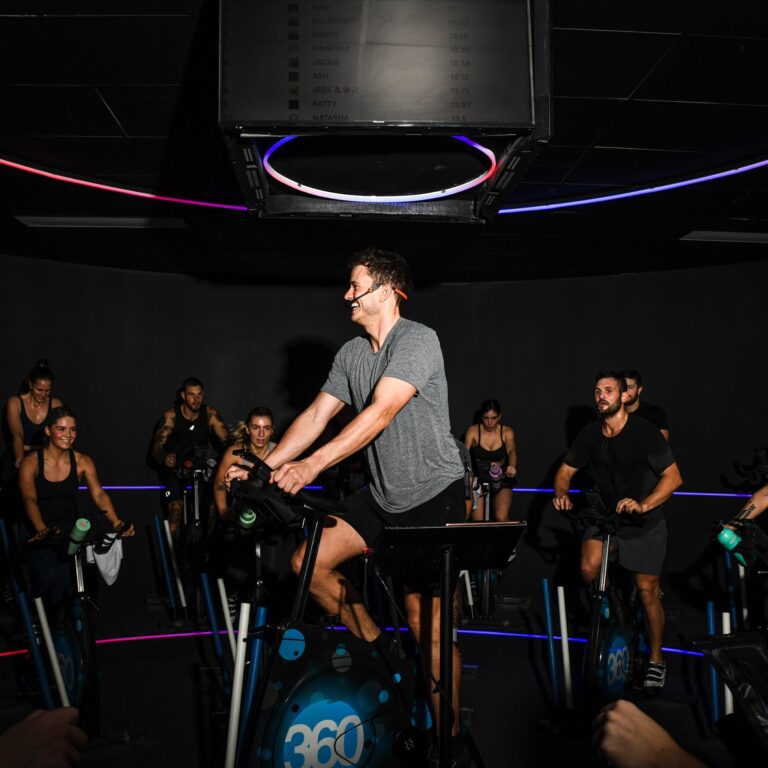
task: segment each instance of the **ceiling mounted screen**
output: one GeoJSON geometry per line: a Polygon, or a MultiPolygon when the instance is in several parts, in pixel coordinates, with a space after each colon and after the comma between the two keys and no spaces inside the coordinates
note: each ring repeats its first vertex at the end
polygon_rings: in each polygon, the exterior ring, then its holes
{"type": "Polygon", "coordinates": [[[535,124],[530,10],[527,0],[509,0],[457,2],[433,0],[221,0],[220,124],[224,127],[292,127],[306,129],[415,128],[523,127],[535,124]]]}

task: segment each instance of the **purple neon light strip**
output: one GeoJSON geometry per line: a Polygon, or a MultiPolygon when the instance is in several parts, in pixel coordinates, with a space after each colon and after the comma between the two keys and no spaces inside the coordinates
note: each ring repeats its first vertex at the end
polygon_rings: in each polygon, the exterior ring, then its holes
{"type": "Polygon", "coordinates": [[[434,200],[457,194],[479,185],[495,173],[497,165],[495,154],[491,150],[464,136],[452,136],[456,140],[461,141],[484,154],[489,159],[491,164],[489,170],[481,175],[462,184],[442,190],[416,194],[389,196],[365,195],[357,195],[333,192],[304,185],[280,173],[273,168],[270,162],[271,156],[280,148],[299,136],[291,135],[281,139],[271,146],[264,155],[263,162],[264,168],[269,175],[277,181],[295,190],[312,196],[328,199],[348,202],[371,203],[384,203],[391,204],[434,200]]]}
{"type": "MultiPolygon", "coordinates": [[[[741,493],[700,492],[693,492],[679,491],[672,494],[675,496],[682,496],[712,498],[750,498],[751,494],[741,493]]],[[[554,488],[515,488],[514,493],[554,493],[554,488]]],[[[572,489],[568,492],[575,494],[582,493],[580,489],[572,489]]]]}
{"type": "MultiPolygon", "coordinates": [[[[750,498],[751,494],[743,493],[695,492],[678,491],[673,493],[674,496],[703,497],[701,498],[750,498]]],[[[153,490],[163,490],[165,486],[157,485],[104,485],[103,490],[129,491],[136,490],[142,491],[153,490]]],[[[554,493],[554,488],[515,488],[514,493],[554,493]]],[[[305,489],[309,491],[322,491],[324,486],[309,485],[305,489]]],[[[583,492],[578,489],[572,489],[570,493],[577,494],[583,492]]],[[[79,490],[83,491],[87,490],[87,486],[79,486],[79,490]]]]}
{"type": "Polygon", "coordinates": [[[151,200],[218,209],[247,212],[247,206],[218,203],[196,200],[172,197],[89,181],[47,171],[1,158],[0,165],[46,178],[51,180],[65,182],[93,189],[151,200]]]}
{"type": "MultiPolygon", "coordinates": [[[[159,485],[107,485],[102,486],[103,490],[129,491],[136,490],[164,490],[165,486],[159,485]]],[[[315,485],[309,485],[304,488],[310,491],[319,491],[323,490],[323,486],[315,485]]],[[[78,490],[83,491],[88,490],[88,486],[79,486],[78,490]]],[[[188,490],[192,486],[187,486],[188,490]]]]}
{"type": "MultiPolygon", "coordinates": [[[[133,636],[100,639],[95,641],[97,645],[119,644],[152,640],[183,639],[212,636],[212,631],[202,631],[133,636]]],[[[548,635],[542,634],[506,632],[489,630],[457,629],[458,634],[464,634],[474,636],[508,637],[509,638],[546,640],[548,635]]],[[[662,647],[663,651],[673,654],[703,657],[704,653],[668,647],[662,647]]],[[[27,648],[8,652],[0,653],[0,658],[27,653],[27,648]]],[[[587,639],[578,637],[568,637],[569,642],[576,644],[586,644],[587,639]]],[[[335,627],[331,629],[338,631],[349,631],[346,627],[335,627]]],[[[562,637],[554,635],[554,640],[560,641],[562,637]]],[[[225,635],[227,630],[220,630],[219,635],[225,635]]]]}
{"type": "Polygon", "coordinates": [[[768,160],[763,160],[758,162],[719,172],[671,183],[600,196],[545,204],[527,205],[499,210],[499,215],[539,212],[569,208],[630,198],[653,194],[717,180],[745,173],[768,166],[768,160]]]}

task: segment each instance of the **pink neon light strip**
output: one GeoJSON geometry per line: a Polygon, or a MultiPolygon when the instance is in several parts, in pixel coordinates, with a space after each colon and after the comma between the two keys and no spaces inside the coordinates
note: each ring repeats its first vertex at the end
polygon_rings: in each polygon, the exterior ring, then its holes
{"type": "Polygon", "coordinates": [[[46,178],[51,180],[65,182],[93,189],[146,199],[202,207],[247,212],[247,206],[226,204],[165,196],[152,193],[139,191],[121,187],[93,182],[47,171],[0,158],[0,165],[46,178]]]}
{"type": "Polygon", "coordinates": [[[497,165],[495,154],[491,150],[464,136],[453,136],[452,138],[465,143],[484,154],[491,161],[489,170],[477,177],[459,185],[447,189],[415,194],[391,196],[363,195],[357,195],[333,192],[304,185],[276,171],[270,164],[270,158],[280,147],[299,137],[295,136],[288,136],[281,139],[270,147],[265,154],[263,160],[264,168],[271,177],[288,187],[306,194],[327,199],[350,202],[375,203],[402,203],[434,200],[457,194],[477,186],[493,175],[496,171],[497,165]]]}
{"type": "MultiPolygon", "coordinates": [[[[498,210],[499,215],[533,213],[582,206],[659,193],[745,173],[768,166],[768,159],[724,171],[691,178],[671,183],[600,196],[555,202],[524,205],[498,210]]],[[[0,157],[0,165],[46,178],[104,191],[165,202],[244,212],[249,210],[247,206],[225,204],[171,197],[88,181],[46,171],[30,166],[14,162],[0,157]]],[[[371,196],[359,196],[356,201],[371,202],[405,202],[420,199],[427,200],[454,194],[477,185],[492,175],[496,169],[496,158],[490,150],[463,136],[454,136],[458,140],[462,140],[486,154],[493,163],[488,173],[459,187],[437,193],[427,193],[427,197],[410,196],[399,198],[390,198],[371,196]]],[[[283,181],[267,162],[269,156],[280,146],[297,137],[289,136],[282,139],[271,147],[265,156],[265,167],[274,178],[305,193],[337,199],[347,200],[355,196],[336,196],[332,193],[322,193],[294,182],[283,181]]]]}
{"type": "Polygon", "coordinates": [[[21,650],[8,651],[0,653],[0,658],[10,657],[14,656],[21,655],[28,653],[28,649],[19,649],[21,650]]]}

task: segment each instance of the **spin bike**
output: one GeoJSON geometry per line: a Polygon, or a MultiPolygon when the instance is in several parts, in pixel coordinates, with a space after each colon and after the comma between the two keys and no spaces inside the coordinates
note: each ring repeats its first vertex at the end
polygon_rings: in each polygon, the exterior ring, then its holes
{"type": "Polygon", "coordinates": [[[302,492],[291,500],[269,484],[270,468],[253,455],[244,456],[254,464],[249,481],[232,482],[233,510],[248,510],[256,515],[255,538],[303,521],[308,531],[306,551],[289,617],[279,622],[262,623],[264,615],[254,628],[243,625],[250,613],[242,605],[225,766],[253,768],[349,768],[354,765],[369,768],[419,767],[426,764],[431,722],[426,685],[422,687],[422,698],[417,697],[416,670],[419,664],[390,639],[368,643],[324,623],[312,624],[305,620],[311,578],[323,530],[329,515],[339,515],[344,508],[338,503],[302,492]],[[242,686],[244,642],[250,641],[252,651],[248,681],[242,686]],[[258,648],[264,644],[267,649],[262,662],[258,648]]]}
{"type": "MultiPolygon", "coordinates": [[[[259,517],[259,525],[281,529],[303,518],[309,529],[307,546],[289,619],[273,625],[258,619],[255,629],[248,631],[248,605],[241,606],[241,618],[230,716],[226,768],[352,768],[423,768],[428,758],[432,728],[429,692],[432,688],[417,657],[406,654],[397,634],[368,643],[348,634],[341,635],[325,624],[310,624],[304,618],[312,573],[323,529],[329,515],[342,516],[342,505],[302,492],[293,499],[281,495],[269,482],[270,468],[254,457],[244,456],[255,465],[247,482],[232,485],[233,506],[259,517]],[[250,639],[253,649],[248,685],[242,695],[245,639],[250,639]],[[270,648],[259,683],[253,682],[262,659],[257,650],[266,636],[270,648]],[[287,503],[295,500],[304,507],[298,509],[287,503]]],[[[373,561],[394,613],[398,612],[386,584],[386,575],[401,574],[431,578],[440,574],[440,679],[434,686],[440,692],[438,754],[439,768],[450,766],[450,734],[454,713],[450,703],[453,629],[452,608],[456,574],[460,569],[505,568],[526,524],[522,523],[466,523],[385,529],[376,545],[373,561]]]]}
{"type": "MultiPolygon", "coordinates": [[[[71,560],[72,590],[59,606],[48,606],[56,612],[49,617],[41,598],[35,598],[40,638],[35,631],[28,638],[31,647],[42,643],[47,653],[49,665],[62,706],[76,706],[80,712],[79,724],[92,739],[101,735],[100,684],[92,616],[93,610],[98,608],[88,592],[84,564],[94,562],[93,557],[107,554],[122,538],[119,532],[104,533],[92,524],[102,518],[103,512],[95,515],[81,515],[68,534],[55,527],[49,536],[31,546],[50,546],[64,553],[71,560]]],[[[47,685],[47,676],[41,673],[41,686],[47,685]]],[[[130,530],[130,524],[124,521],[122,531],[130,530]]]]}
{"type": "Polygon", "coordinates": [[[584,491],[588,506],[570,515],[575,525],[583,530],[593,525],[602,539],[602,553],[598,581],[591,588],[589,633],[583,663],[583,678],[587,700],[596,705],[621,698],[630,687],[641,686],[650,650],[648,643],[643,609],[634,584],[627,584],[629,573],[615,567],[617,554],[614,538],[621,523],[643,524],[643,520],[608,512],[598,492],[584,491]]]}
{"type": "MultiPolygon", "coordinates": [[[[746,621],[748,616],[748,627],[766,626],[768,622],[768,582],[766,578],[768,563],[768,535],[757,520],[744,520],[741,511],[729,520],[721,520],[713,526],[713,534],[720,545],[729,552],[741,567],[747,571],[743,572],[742,595],[743,605],[747,610],[741,621],[746,621]]],[[[733,574],[729,567],[726,572],[729,583],[729,592],[734,591],[733,574]]]]}
{"type": "Polygon", "coordinates": [[[175,541],[171,538],[167,543],[170,549],[170,561],[176,577],[176,586],[186,619],[196,620],[204,615],[204,596],[200,586],[200,576],[208,569],[208,540],[212,521],[210,515],[210,499],[207,491],[217,466],[214,450],[204,447],[196,447],[192,455],[179,463],[177,474],[183,485],[182,516],[178,537],[175,541]]]}

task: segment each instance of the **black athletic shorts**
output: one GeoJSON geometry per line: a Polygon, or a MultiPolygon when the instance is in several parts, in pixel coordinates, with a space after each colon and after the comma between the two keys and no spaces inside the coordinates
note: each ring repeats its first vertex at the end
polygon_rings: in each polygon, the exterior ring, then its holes
{"type": "MultiPolygon", "coordinates": [[[[618,563],[623,567],[632,572],[650,575],[661,575],[667,547],[668,534],[666,520],[662,520],[641,535],[625,539],[615,536],[611,540],[617,544],[618,563]]],[[[596,527],[590,525],[585,532],[584,539],[592,539],[603,540],[596,527]]]]}
{"type": "MultiPolygon", "coordinates": [[[[464,479],[460,478],[452,483],[430,500],[403,513],[390,513],[383,510],[373,497],[368,486],[344,499],[343,503],[346,508],[345,514],[339,516],[359,533],[368,547],[375,549],[376,540],[385,527],[410,527],[442,525],[466,521],[466,505],[464,487],[464,479]]],[[[425,592],[439,597],[440,591],[439,578],[409,577],[407,573],[402,573],[407,592],[425,592]]]]}
{"type": "Polygon", "coordinates": [[[464,491],[464,481],[461,477],[431,499],[403,513],[388,513],[376,502],[367,486],[344,499],[345,512],[338,516],[353,527],[363,539],[368,547],[373,547],[378,536],[385,527],[411,527],[429,525],[443,525],[449,522],[465,522],[466,514],[464,491]]]}

